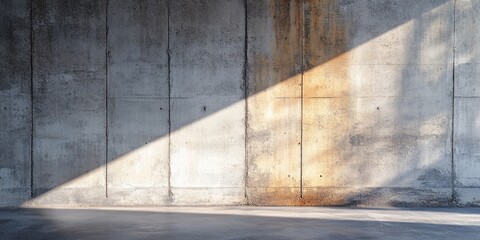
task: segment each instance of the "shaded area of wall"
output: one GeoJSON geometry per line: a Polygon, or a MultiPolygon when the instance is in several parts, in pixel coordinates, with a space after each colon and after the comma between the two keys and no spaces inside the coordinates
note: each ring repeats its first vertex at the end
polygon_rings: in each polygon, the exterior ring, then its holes
{"type": "Polygon", "coordinates": [[[478,204],[478,179],[475,141],[478,134],[476,121],[475,43],[477,31],[475,24],[478,8],[474,1],[396,1],[301,0],[135,1],[2,1],[1,69],[0,82],[2,111],[0,189],[1,205],[18,205],[33,197],[27,204],[80,205],[252,204],[257,205],[427,205],[478,204]]]}
{"type": "Polygon", "coordinates": [[[29,198],[31,173],[30,171],[31,155],[30,141],[31,135],[31,116],[30,45],[30,12],[29,1],[0,1],[0,8],[0,53],[0,172],[0,205],[8,205],[25,201],[29,198]]]}
{"type": "Polygon", "coordinates": [[[105,195],[106,178],[105,174],[106,134],[106,71],[105,60],[106,26],[105,17],[106,1],[80,0],[82,1],[32,1],[33,32],[32,48],[33,68],[32,72],[33,123],[32,178],[33,184],[32,195],[36,196],[49,192],[43,202],[52,204],[59,204],[67,202],[82,202],[88,204],[93,204],[105,195]],[[61,191],[49,191],[61,185],[61,191]]]}

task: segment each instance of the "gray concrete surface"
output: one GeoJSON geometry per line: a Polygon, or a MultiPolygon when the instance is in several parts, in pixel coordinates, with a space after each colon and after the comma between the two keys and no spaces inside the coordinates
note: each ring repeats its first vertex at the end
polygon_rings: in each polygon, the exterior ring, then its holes
{"type": "Polygon", "coordinates": [[[175,208],[133,209],[0,209],[0,239],[150,239],[477,239],[480,234],[480,209],[459,208],[449,209],[440,208],[418,209],[373,209],[300,207],[294,208],[235,207],[199,208],[175,208]]]}
{"type": "Polygon", "coordinates": [[[480,161],[479,128],[480,124],[479,119],[480,107],[479,103],[480,91],[478,78],[478,74],[480,69],[480,62],[479,47],[476,40],[480,35],[480,28],[477,23],[480,10],[480,1],[459,1],[457,8],[456,21],[458,26],[462,26],[455,34],[455,93],[454,102],[455,106],[454,131],[454,139],[455,159],[454,163],[455,179],[455,193],[459,202],[463,204],[480,204],[480,176],[477,170],[480,166],[480,161]]]}
{"type": "Polygon", "coordinates": [[[172,204],[210,204],[214,201],[218,204],[239,204],[244,202],[245,182],[245,111],[243,83],[245,24],[244,6],[242,0],[220,0],[202,1],[170,1],[171,101],[171,138],[170,153],[172,204]]]}
{"type": "Polygon", "coordinates": [[[33,187],[32,192],[34,197],[50,191],[49,195],[37,200],[41,203],[93,203],[105,195],[106,177],[105,173],[106,139],[106,55],[105,48],[106,32],[105,15],[106,1],[83,0],[79,1],[33,1],[32,8],[33,26],[32,59],[33,69],[32,73],[33,123],[32,177],[33,187]]]}
{"type": "Polygon", "coordinates": [[[156,1],[142,0],[21,1],[1,0],[0,45],[0,206],[79,206],[236,205],[351,205],[374,206],[461,206],[480,205],[478,86],[478,24],[479,0],[377,0],[373,1],[323,0],[194,0],[156,1]]]}
{"type": "Polygon", "coordinates": [[[169,187],[169,144],[168,140],[169,122],[169,102],[168,55],[168,20],[167,1],[128,1],[110,1],[108,12],[108,118],[108,155],[107,176],[108,200],[114,205],[134,205],[138,202],[153,205],[168,203],[169,187]]]}
{"type": "Polygon", "coordinates": [[[30,61],[30,24],[29,15],[30,9],[28,1],[2,1],[0,4],[0,25],[0,205],[16,205],[20,204],[29,198],[30,192],[30,183],[31,177],[30,173],[31,153],[30,143],[31,139],[31,125],[32,117],[31,113],[30,72],[31,68],[30,61]]]}

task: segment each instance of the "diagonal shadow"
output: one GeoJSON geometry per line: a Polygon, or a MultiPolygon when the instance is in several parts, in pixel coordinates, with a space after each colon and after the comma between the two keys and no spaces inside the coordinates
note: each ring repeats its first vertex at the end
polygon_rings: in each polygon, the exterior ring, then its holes
{"type": "MultiPolygon", "coordinates": [[[[117,204],[127,204],[122,198],[129,199],[135,191],[146,198],[147,204],[171,202],[172,188],[177,188],[181,200],[190,196],[181,190],[226,188],[227,192],[212,192],[213,197],[223,194],[232,195],[227,201],[241,203],[245,187],[289,187],[285,197],[273,191],[274,198],[298,197],[301,181],[301,149],[303,112],[309,106],[305,97],[317,98],[318,88],[309,89],[306,74],[324,65],[331,68],[346,64],[342,57],[349,52],[416,18],[448,2],[444,0],[422,2],[410,1],[295,1],[142,1],[84,1],[59,2],[49,1],[34,1],[32,5],[33,23],[33,85],[33,193],[37,198],[58,187],[63,190],[45,200],[78,202],[93,204],[104,194],[106,186],[118,196],[117,204]],[[273,157],[264,161],[267,168],[287,161],[287,172],[295,172],[295,177],[285,182],[281,177],[272,180],[259,166],[258,157],[271,155],[273,151],[273,157]],[[280,99],[273,109],[273,120],[266,126],[257,127],[265,113],[262,100],[280,99]],[[287,131],[289,136],[278,141],[284,145],[276,146],[274,136],[287,131]],[[267,147],[259,149],[254,146],[266,142],[267,147]],[[247,109],[259,114],[245,113],[245,100],[247,109]],[[287,152],[276,155],[277,150],[287,152]],[[247,160],[245,169],[245,146],[247,160]],[[248,127],[245,133],[245,119],[248,127]]],[[[324,91],[330,98],[349,90],[340,84],[338,88],[324,91]]],[[[259,198],[269,199],[268,193],[259,192],[259,198]]],[[[323,158],[311,157],[313,162],[323,158]]]]}

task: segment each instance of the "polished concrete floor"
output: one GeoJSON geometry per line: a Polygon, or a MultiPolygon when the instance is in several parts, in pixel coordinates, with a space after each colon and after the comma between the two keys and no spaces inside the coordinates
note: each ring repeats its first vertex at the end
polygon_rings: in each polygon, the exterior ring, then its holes
{"type": "Polygon", "coordinates": [[[363,239],[480,239],[480,208],[462,208],[384,209],[329,208],[299,207],[172,207],[170,208],[151,208],[51,209],[26,208],[20,209],[0,209],[0,239],[195,239],[363,239]]]}

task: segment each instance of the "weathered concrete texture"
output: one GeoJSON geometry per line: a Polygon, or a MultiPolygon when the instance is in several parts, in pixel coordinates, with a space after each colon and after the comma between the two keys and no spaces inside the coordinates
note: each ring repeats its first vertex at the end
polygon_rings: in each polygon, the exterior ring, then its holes
{"type": "Polygon", "coordinates": [[[466,205],[475,205],[480,206],[480,176],[479,172],[480,166],[480,114],[480,85],[478,80],[478,76],[480,71],[480,49],[478,45],[478,39],[480,39],[480,28],[478,24],[480,9],[480,2],[476,1],[457,1],[455,18],[456,22],[455,43],[455,92],[454,135],[454,150],[455,190],[458,203],[466,205]]]}
{"type": "Polygon", "coordinates": [[[455,184],[455,189],[458,202],[463,205],[480,205],[480,177],[479,173],[480,165],[480,155],[479,151],[480,147],[480,128],[479,124],[480,98],[465,98],[457,97],[455,100],[455,113],[454,134],[455,152],[454,156],[455,184]]]}
{"type": "Polygon", "coordinates": [[[457,98],[455,101],[456,105],[455,112],[455,159],[456,181],[457,187],[480,187],[480,177],[478,173],[478,170],[480,166],[480,157],[478,152],[477,152],[480,147],[480,130],[478,127],[478,116],[480,99],[474,98],[473,99],[457,98]]]}
{"type": "Polygon", "coordinates": [[[452,199],[451,182],[451,152],[449,147],[451,142],[452,86],[453,1],[305,1],[305,67],[303,93],[303,199],[305,204],[336,205],[360,204],[373,205],[449,205],[452,199]]]}
{"type": "Polygon", "coordinates": [[[480,83],[477,79],[480,68],[480,48],[477,43],[480,38],[480,27],[478,24],[477,25],[480,11],[480,2],[472,0],[466,0],[456,2],[456,10],[455,19],[457,27],[455,33],[455,97],[459,98],[480,97],[480,83]]]}
{"type": "Polygon", "coordinates": [[[105,133],[106,114],[105,83],[105,40],[106,36],[105,13],[106,1],[88,0],[71,0],[67,1],[33,1],[33,106],[34,110],[33,155],[33,178],[35,202],[41,204],[100,204],[105,196],[105,133]]]}
{"type": "Polygon", "coordinates": [[[123,0],[121,1],[111,1],[108,6],[108,89],[108,154],[107,179],[108,201],[114,205],[153,205],[166,204],[168,195],[169,168],[168,143],[169,116],[168,59],[167,51],[168,43],[168,10],[167,1],[147,0],[143,1],[123,0]]]}
{"type": "Polygon", "coordinates": [[[305,66],[303,90],[303,111],[302,122],[303,126],[302,151],[302,177],[303,197],[307,204],[346,204],[349,192],[355,192],[350,189],[342,189],[347,185],[343,184],[332,184],[350,176],[348,174],[336,173],[343,168],[345,164],[339,164],[343,159],[342,154],[345,137],[349,135],[350,115],[350,82],[348,74],[348,48],[350,43],[349,28],[351,23],[346,20],[341,10],[348,9],[350,2],[345,6],[340,6],[341,1],[305,1],[305,41],[304,50],[305,66]],[[335,191],[336,186],[340,188],[335,191]]]}
{"type": "Polygon", "coordinates": [[[244,36],[245,22],[244,5],[242,0],[191,1],[187,0],[170,1],[171,99],[171,186],[173,204],[238,204],[244,202],[245,148],[244,137],[245,127],[243,93],[244,36]]]}
{"type": "Polygon", "coordinates": [[[301,142],[301,82],[303,21],[302,16],[303,8],[302,1],[297,0],[285,1],[266,1],[248,0],[247,4],[248,48],[247,95],[248,99],[247,154],[248,167],[247,194],[249,204],[260,205],[289,205],[298,203],[300,198],[301,142]]]}
{"type": "Polygon", "coordinates": [[[0,1],[0,8],[0,127],[0,205],[16,205],[20,204],[30,196],[30,166],[31,115],[30,80],[30,12],[29,1],[25,0],[19,1],[0,1]]]}
{"type": "Polygon", "coordinates": [[[28,204],[65,205],[160,205],[164,204],[345,205],[435,206],[455,204],[480,206],[479,143],[480,86],[477,76],[479,72],[480,0],[388,0],[368,1],[336,0],[173,0],[63,1],[45,0],[39,1],[0,1],[0,205],[16,205],[26,200],[32,180],[35,199],[28,204]],[[33,149],[29,148],[32,133],[33,149]]]}

